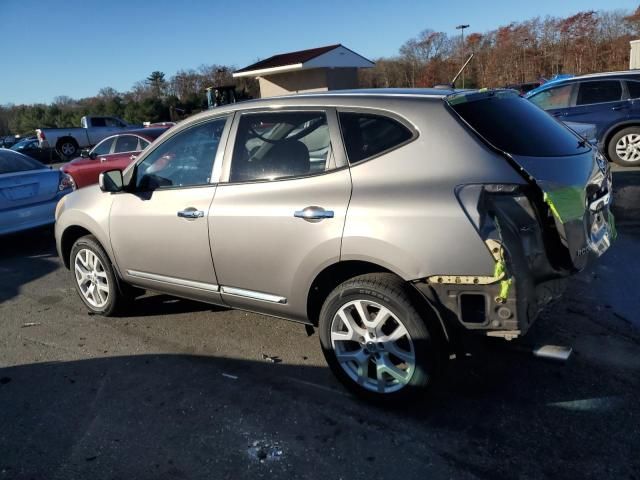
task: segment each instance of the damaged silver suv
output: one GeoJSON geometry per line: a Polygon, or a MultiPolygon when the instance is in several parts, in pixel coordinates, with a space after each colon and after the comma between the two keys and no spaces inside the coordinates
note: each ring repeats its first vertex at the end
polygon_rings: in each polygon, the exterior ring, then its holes
{"type": "Polygon", "coordinates": [[[540,109],[510,91],[362,90],[272,98],[222,107],[199,114],[165,133],[123,172],[115,170],[103,173],[98,186],[81,189],[63,198],[55,211],[57,249],[86,308],[100,315],[113,315],[146,289],[302,322],[319,329],[321,345],[330,368],[349,389],[370,399],[395,400],[413,394],[433,382],[440,359],[453,348],[461,332],[511,339],[525,334],[544,305],[560,294],[564,280],[607,251],[615,233],[610,209],[611,179],[607,163],[596,149],[540,109]]]}

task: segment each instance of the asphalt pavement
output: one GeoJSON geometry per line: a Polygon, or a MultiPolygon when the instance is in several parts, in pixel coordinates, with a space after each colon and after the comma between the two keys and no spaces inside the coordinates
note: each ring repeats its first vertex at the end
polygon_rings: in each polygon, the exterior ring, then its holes
{"type": "Polygon", "coordinates": [[[0,479],[159,479],[170,478],[221,479],[484,478],[621,478],[640,479],[640,294],[640,171],[616,173],[616,208],[620,238],[598,265],[574,278],[564,299],[545,312],[525,338],[511,343],[487,342],[470,356],[450,361],[440,385],[421,402],[396,409],[373,407],[353,398],[337,383],[324,362],[316,335],[309,337],[299,324],[155,294],[138,299],[127,316],[109,319],[88,314],[75,292],[70,276],[57,259],[51,229],[0,238],[0,479]],[[526,349],[539,344],[572,345],[575,355],[565,364],[535,359],[526,349]]]}

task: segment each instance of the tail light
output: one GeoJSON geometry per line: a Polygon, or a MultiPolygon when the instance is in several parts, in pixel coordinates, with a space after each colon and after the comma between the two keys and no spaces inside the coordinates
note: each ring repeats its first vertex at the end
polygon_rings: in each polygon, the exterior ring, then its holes
{"type": "Polygon", "coordinates": [[[58,188],[60,192],[61,191],[69,189],[75,190],[76,186],[75,182],[71,176],[61,171],[60,174],[60,179],[58,188]]]}
{"type": "Polygon", "coordinates": [[[40,140],[46,140],[46,137],[44,132],[42,131],[38,131],[38,136],[40,140]]]}

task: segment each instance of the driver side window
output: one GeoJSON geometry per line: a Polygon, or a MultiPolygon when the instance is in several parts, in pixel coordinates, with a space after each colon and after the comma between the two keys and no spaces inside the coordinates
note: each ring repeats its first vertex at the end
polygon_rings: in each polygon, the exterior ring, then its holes
{"type": "Polygon", "coordinates": [[[96,146],[94,148],[92,152],[93,153],[98,156],[102,155],[106,155],[110,154],[112,145],[114,140],[114,138],[113,137],[105,140],[100,143],[96,146]]]}
{"type": "Polygon", "coordinates": [[[140,191],[147,191],[169,187],[184,187],[206,185],[210,183],[215,158],[227,118],[225,117],[198,124],[174,135],[159,145],[136,167],[136,189],[140,191]]]}
{"type": "Polygon", "coordinates": [[[320,111],[308,112],[251,113],[243,114],[238,125],[229,179],[230,182],[240,182],[262,180],[271,180],[309,175],[326,171],[331,150],[330,137],[326,114],[320,111]]]}

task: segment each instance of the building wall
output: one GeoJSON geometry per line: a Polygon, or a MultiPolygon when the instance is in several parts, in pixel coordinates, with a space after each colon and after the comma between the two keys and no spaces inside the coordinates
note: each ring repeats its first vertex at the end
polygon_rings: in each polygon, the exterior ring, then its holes
{"type": "Polygon", "coordinates": [[[354,89],[359,87],[358,74],[358,68],[335,68],[327,70],[327,84],[329,90],[354,89]]]}
{"type": "Polygon", "coordinates": [[[275,74],[263,77],[259,77],[259,85],[262,98],[285,95],[295,93],[322,91],[350,88],[357,88],[358,85],[357,68],[343,68],[333,69],[320,68],[275,74]]]}
{"type": "Polygon", "coordinates": [[[631,50],[630,55],[630,69],[640,69],[640,40],[630,41],[630,46],[631,50]]]}

